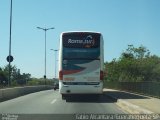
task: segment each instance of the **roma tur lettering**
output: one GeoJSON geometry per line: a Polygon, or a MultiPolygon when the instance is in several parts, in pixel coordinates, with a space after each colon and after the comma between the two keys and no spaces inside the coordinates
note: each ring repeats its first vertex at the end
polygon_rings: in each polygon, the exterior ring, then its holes
{"type": "Polygon", "coordinates": [[[76,40],[68,39],[68,43],[83,43],[83,40],[76,40]]]}
{"type": "Polygon", "coordinates": [[[76,40],[68,39],[68,43],[72,44],[76,44],[74,43],[79,44],[92,44],[93,42],[93,40],[76,40]]]}

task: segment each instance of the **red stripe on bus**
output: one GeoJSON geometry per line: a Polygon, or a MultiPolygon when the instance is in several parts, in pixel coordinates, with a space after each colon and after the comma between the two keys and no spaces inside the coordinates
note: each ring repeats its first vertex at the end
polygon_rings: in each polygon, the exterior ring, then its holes
{"type": "Polygon", "coordinates": [[[63,75],[73,74],[76,73],[83,71],[83,69],[81,70],[63,70],[63,75]]]}

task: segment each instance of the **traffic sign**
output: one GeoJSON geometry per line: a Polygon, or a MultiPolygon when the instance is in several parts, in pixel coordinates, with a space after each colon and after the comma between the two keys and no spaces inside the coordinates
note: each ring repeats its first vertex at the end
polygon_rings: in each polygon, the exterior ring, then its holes
{"type": "Polygon", "coordinates": [[[12,62],[14,58],[12,57],[14,56],[8,55],[10,56],[6,56],[8,57],[6,58],[8,62],[12,62]]]}
{"type": "Polygon", "coordinates": [[[46,79],[46,75],[44,75],[44,79],[46,79]]]}

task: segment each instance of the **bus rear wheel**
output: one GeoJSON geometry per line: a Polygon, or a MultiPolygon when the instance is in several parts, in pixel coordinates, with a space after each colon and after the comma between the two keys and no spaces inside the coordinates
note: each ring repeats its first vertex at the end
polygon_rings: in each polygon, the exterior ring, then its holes
{"type": "Polygon", "coordinates": [[[62,94],[62,100],[66,100],[64,99],[66,98],[64,94],[62,94]]]}

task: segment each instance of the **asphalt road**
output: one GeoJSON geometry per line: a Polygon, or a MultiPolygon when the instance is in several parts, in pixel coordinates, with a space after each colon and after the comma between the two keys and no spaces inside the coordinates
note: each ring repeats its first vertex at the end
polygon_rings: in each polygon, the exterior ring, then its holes
{"type": "Polygon", "coordinates": [[[67,100],[62,100],[60,95],[58,91],[50,90],[46,90],[48,91],[43,91],[30,94],[6,101],[0,103],[0,114],[1,112],[0,120],[1,118],[4,120],[5,117],[15,118],[17,120],[21,119],[25,120],[29,119],[40,120],[49,120],[54,118],[58,120],[59,119],[66,119],[64,120],[71,119],[79,119],[84,118],[86,119],[90,117],[98,117],[96,116],[91,116],[89,115],[96,114],[126,114],[114,103],[117,101],[115,101],[106,95],[102,95],[98,100],[94,98],[91,97],[93,96],[75,96],[67,100]]]}

